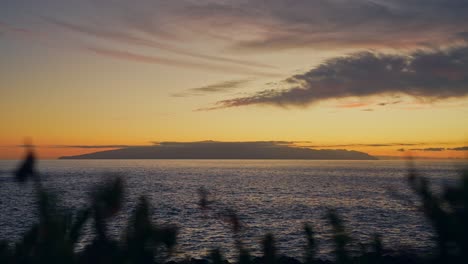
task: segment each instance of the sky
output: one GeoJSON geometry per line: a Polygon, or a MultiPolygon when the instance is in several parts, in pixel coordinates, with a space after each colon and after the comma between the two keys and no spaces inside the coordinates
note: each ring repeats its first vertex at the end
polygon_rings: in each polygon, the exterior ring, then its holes
{"type": "Polygon", "coordinates": [[[345,149],[363,151],[372,155],[393,157],[412,156],[434,158],[467,158],[468,149],[468,0],[228,0],[40,0],[2,0],[0,4],[0,159],[18,159],[24,154],[23,144],[35,144],[40,158],[53,158],[131,146],[143,146],[167,142],[192,142],[209,140],[234,142],[285,141],[296,146],[319,149],[345,149]]]}

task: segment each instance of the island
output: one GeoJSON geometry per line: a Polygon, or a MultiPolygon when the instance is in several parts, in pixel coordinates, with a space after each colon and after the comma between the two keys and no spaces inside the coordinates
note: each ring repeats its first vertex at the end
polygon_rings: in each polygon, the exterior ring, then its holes
{"type": "Polygon", "coordinates": [[[162,142],[149,146],[132,146],[111,150],[102,151],[73,156],[63,156],[58,159],[294,159],[317,160],[377,160],[377,158],[366,153],[357,151],[341,149],[313,149],[294,145],[288,142],[263,141],[257,142],[230,142],[208,141],[202,141],[200,142],[162,142]]]}

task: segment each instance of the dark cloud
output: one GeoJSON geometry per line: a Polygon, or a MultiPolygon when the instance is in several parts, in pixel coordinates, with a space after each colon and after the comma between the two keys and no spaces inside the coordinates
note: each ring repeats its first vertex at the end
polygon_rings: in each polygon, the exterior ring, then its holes
{"type": "Polygon", "coordinates": [[[398,101],[384,102],[376,104],[379,106],[393,105],[398,104],[404,101],[400,100],[396,100],[398,101]]]}
{"type": "Polygon", "coordinates": [[[464,31],[466,32],[461,32],[457,33],[458,36],[463,39],[468,40],[468,31],[464,31]]]}
{"type": "MultiPolygon", "coordinates": [[[[447,150],[453,150],[453,149],[438,147],[432,147],[430,148],[417,148],[407,149],[410,151],[417,151],[434,152],[439,152],[447,150]]],[[[403,148],[396,150],[400,152],[404,152],[407,151],[403,148]]]]}
{"type": "Polygon", "coordinates": [[[461,46],[456,48],[444,49],[420,50],[407,54],[385,54],[374,52],[362,52],[343,57],[334,58],[326,61],[317,67],[303,74],[298,74],[283,81],[292,88],[284,90],[274,89],[264,90],[250,96],[220,101],[212,109],[252,105],[271,105],[284,107],[293,106],[304,107],[323,100],[338,98],[404,94],[415,97],[436,100],[468,96],[468,46],[461,46]]]}
{"type": "Polygon", "coordinates": [[[332,148],[351,147],[382,147],[401,146],[414,146],[423,145],[426,143],[370,143],[366,144],[343,144],[323,145],[308,145],[304,147],[317,148],[332,148]]]}
{"type": "Polygon", "coordinates": [[[198,96],[215,93],[218,93],[229,92],[240,88],[252,81],[249,79],[242,79],[240,80],[233,80],[221,82],[213,84],[195,88],[187,89],[186,91],[179,93],[172,94],[173,97],[179,97],[198,96]]]}
{"type": "Polygon", "coordinates": [[[438,152],[446,150],[445,148],[419,148],[415,149],[409,149],[412,151],[423,151],[434,152],[438,152]]]}
{"type": "Polygon", "coordinates": [[[464,146],[462,147],[451,148],[447,150],[462,151],[468,151],[468,146],[464,146]]]}

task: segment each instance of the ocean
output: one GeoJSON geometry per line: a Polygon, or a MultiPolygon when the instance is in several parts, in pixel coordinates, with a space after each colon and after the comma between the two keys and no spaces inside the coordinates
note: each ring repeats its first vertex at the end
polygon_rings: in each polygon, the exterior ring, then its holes
{"type": "MultiPolygon", "coordinates": [[[[262,238],[267,232],[274,235],[279,253],[302,259],[306,241],[303,229],[305,222],[313,226],[319,245],[319,256],[326,258],[331,256],[332,244],[330,226],[325,216],[328,209],[334,209],[342,217],[347,231],[356,242],[369,243],[375,233],[383,237],[384,247],[389,249],[408,248],[417,251],[430,251],[434,246],[431,237],[433,233],[430,225],[418,209],[418,199],[408,187],[407,177],[408,163],[400,160],[354,161],[272,160],[40,160],[38,166],[44,185],[60,198],[63,208],[80,208],[89,203],[89,197],[96,185],[111,177],[121,176],[125,183],[125,201],[121,213],[109,223],[109,231],[116,237],[123,235],[128,217],[141,195],[147,196],[152,206],[152,216],[155,223],[160,225],[175,224],[179,227],[178,243],[174,258],[203,257],[213,248],[220,248],[223,253],[232,258],[235,254],[233,233],[228,222],[219,214],[228,210],[234,210],[241,221],[242,227],[239,236],[248,249],[255,255],[260,255],[262,238]],[[198,204],[200,187],[208,191],[212,210],[202,210],[198,204]]],[[[18,161],[0,161],[0,239],[12,241],[19,238],[36,220],[36,207],[33,183],[20,184],[15,181],[11,173],[18,161]]],[[[428,160],[415,162],[415,167],[421,175],[428,177],[437,192],[442,186],[456,183],[460,171],[466,163],[461,161],[428,160]]],[[[84,246],[92,237],[92,228],[89,224],[79,246],[84,246]]]]}

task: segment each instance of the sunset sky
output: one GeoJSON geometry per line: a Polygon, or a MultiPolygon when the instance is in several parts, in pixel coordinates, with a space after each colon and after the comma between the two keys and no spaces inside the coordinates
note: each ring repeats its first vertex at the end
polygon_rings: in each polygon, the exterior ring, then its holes
{"type": "Polygon", "coordinates": [[[50,158],[129,146],[144,146],[166,141],[188,142],[209,140],[224,141],[286,141],[293,145],[321,149],[346,149],[363,151],[375,156],[407,156],[450,158],[465,158],[468,153],[468,1],[462,0],[134,0],[1,0],[0,8],[0,159],[16,159],[23,155],[22,145],[31,141],[36,147],[40,158],[50,158]]]}

